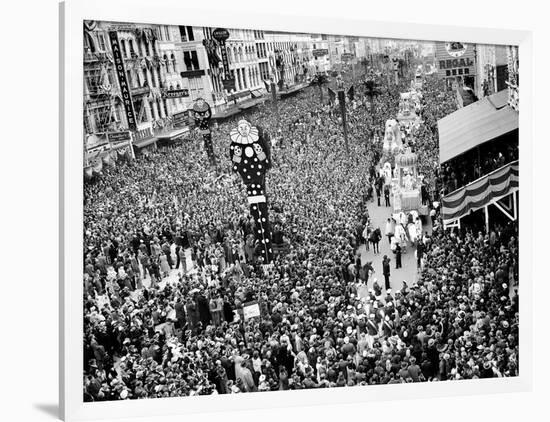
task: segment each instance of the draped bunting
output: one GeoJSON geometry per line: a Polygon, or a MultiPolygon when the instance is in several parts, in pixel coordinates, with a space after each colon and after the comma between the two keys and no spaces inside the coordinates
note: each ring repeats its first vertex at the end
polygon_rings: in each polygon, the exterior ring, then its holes
{"type": "Polygon", "coordinates": [[[509,194],[519,189],[519,163],[516,161],[507,165],[446,196],[442,200],[442,214],[443,220],[447,222],[455,220],[462,217],[470,212],[481,208],[489,204],[494,200],[509,194]]]}

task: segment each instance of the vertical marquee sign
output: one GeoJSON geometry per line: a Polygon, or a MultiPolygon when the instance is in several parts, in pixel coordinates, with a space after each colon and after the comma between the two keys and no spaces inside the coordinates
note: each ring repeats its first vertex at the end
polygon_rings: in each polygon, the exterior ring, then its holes
{"type": "Polygon", "coordinates": [[[129,129],[133,131],[137,131],[137,126],[134,108],[129,86],[128,83],[125,68],[119,43],[117,31],[109,31],[109,35],[117,77],[119,82],[120,88],[129,129]]]}
{"type": "Polygon", "coordinates": [[[226,41],[229,37],[229,31],[224,28],[216,28],[212,33],[213,38],[220,44],[221,55],[224,72],[224,78],[223,83],[226,90],[230,91],[235,89],[235,79],[230,77],[230,73],[226,47],[226,41]]]}

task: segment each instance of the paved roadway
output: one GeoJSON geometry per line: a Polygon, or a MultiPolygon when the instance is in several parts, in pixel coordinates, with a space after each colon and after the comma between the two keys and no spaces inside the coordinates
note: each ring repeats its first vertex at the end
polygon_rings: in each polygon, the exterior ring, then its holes
{"type": "Polygon", "coordinates": [[[385,285],[382,266],[382,260],[385,254],[391,259],[390,266],[390,284],[393,292],[402,288],[402,282],[405,280],[409,286],[417,279],[417,269],[415,255],[415,247],[407,246],[406,253],[402,253],[401,259],[402,267],[399,269],[395,269],[395,254],[391,251],[388,239],[384,234],[386,222],[391,215],[393,206],[385,207],[383,195],[380,202],[381,206],[377,205],[376,195],[373,201],[367,204],[372,226],[375,228],[379,227],[383,237],[379,245],[380,253],[375,255],[369,245],[369,252],[363,244],[360,248],[362,265],[368,262],[372,262],[375,272],[368,280],[368,287],[371,288],[376,277],[380,286],[385,290],[385,285]]]}

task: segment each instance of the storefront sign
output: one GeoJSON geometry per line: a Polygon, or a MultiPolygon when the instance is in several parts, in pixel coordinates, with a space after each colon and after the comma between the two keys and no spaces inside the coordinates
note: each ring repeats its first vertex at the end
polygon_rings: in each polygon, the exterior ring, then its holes
{"type": "Polygon", "coordinates": [[[118,38],[117,31],[110,31],[109,35],[115,68],[121,91],[121,96],[122,98],[129,129],[133,131],[137,131],[137,125],[134,108],[130,91],[130,86],[128,85],[126,73],[118,38]]]}
{"type": "Polygon", "coordinates": [[[107,133],[108,139],[111,144],[117,144],[115,143],[125,142],[129,141],[131,139],[131,135],[129,131],[124,131],[120,132],[109,132],[107,133]]]}
{"type": "Polygon", "coordinates": [[[436,44],[436,60],[438,75],[444,78],[454,78],[458,76],[468,76],[475,75],[475,54],[473,45],[459,42],[440,42],[436,44]]]}
{"type": "Polygon", "coordinates": [[[167,90],[163,92],[163,97],[166,98],[178,98],[189,97],[189,90],[187,89],[175,89],[173,90],[167,90]]]}
{"type": "Polygon", "coordinates": [[[344,61],[351,60],[355,58],[355,55],[352,53],[343,53],[341,56],[341,60],[344,61]]]}
{"type": "Polygon", "coordinates": [[[328,55],[328,49],[316,49],[312,51],[312,53],[315,58],[324,56],[328,55]]]}

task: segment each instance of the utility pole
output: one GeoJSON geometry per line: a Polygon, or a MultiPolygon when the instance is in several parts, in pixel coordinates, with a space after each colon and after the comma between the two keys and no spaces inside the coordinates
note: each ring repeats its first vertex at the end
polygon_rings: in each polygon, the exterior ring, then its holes
{"type": "Polygon", "coordinates": [[[270,84],[271,93],[272,99],[272,104],[273,112],[276,117],[277,127],[279,124],[279,117],[277,99],[277,91],[275,82],[272,80],[270,84]]]}
{"type": "Polygon", "coordinates": [[[346,117],[345,93],[344,89],[343,82],[340,82],[338,86],[338,98],[340,107],[343,129],[346,152],[349,157],[349,148],[347,128],[346,117]]]}

